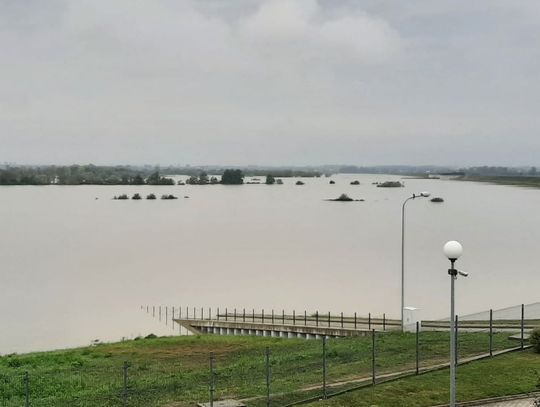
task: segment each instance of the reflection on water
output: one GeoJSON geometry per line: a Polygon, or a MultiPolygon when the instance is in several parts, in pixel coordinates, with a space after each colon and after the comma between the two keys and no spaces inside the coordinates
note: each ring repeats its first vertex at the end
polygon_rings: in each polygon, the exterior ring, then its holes
{"type": "Polygon", "coordinates": [[[332,177],[336,184],[330,186],[328,178],[304,179],[304,186],[296,186],[294,179],[284,179],[284,185],[204,186],[89,186],[0,187],[1,263],[0,298],[3,332],[0,338],[0,353],[46,349],[90,343],[91,339],[112,340],[153,332],[160,334],[173,332],[140,310],[140,304],[218,307],[324,311],[399,316],[400,290],[400,214],[402,201],[412,193],[426,190],[446,200],[439,205],[422,198],[407,204],[406,280],[406,304],[421,308],[424,318],[444,317],[448,309],[449,285],[446,260],[440,250],[447,239],[459,239],[466,250],[458,265],[471,274],[457,283],[457,311],[466,313],[538,301],[539,274],[536,257],[540,238],[540,190],[443,180],[405,180],[406,188],[376,188],[371,182],[398,179],[387,175],[341,175],[332,177]],[[174,200],[112,201],[114,194],[174,194],[182,199],[174,200]],[[366,202],[329,202],[324,199],[337,197],[342,193],[366,202]],[[360,185],[349,185],[358,178],[360,185]]]}

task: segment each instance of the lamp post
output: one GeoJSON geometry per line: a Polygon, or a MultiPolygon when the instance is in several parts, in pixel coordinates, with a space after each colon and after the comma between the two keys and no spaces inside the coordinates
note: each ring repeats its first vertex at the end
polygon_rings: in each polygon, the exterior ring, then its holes
{"type": "Polygon", "coordinates": [[[404,266],[405,236],[405,211],[406,203],[411,200],[418,198],[423,198],[431,196],[429,192],[422,192],[418,194],[414,194],[405,200],[402,205],[402,213],[401,236],[401,330],[404,331],[404,314],[405,280],[404,266]]]}
{"type": "Polygon", "coordinates": [[[450,316],[450,407],[456,407],[456,401],[456,339],[455,334],[456,330],[455,323],[455,281],[457,278],[458,274],[464,277],[468,277],[468,273],[455,269],[455,263],[460,256],[462,255],[463,251],[462,245],[456,241],[448,241],[443,248],[444,255],[451,261],[451,268],[447,270],[451,280],[450,316]]]}

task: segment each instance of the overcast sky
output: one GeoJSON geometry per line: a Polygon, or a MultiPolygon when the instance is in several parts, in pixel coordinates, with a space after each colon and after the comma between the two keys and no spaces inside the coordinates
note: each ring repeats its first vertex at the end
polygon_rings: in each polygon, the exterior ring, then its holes
{"type": "Polygon", "coordinates": [[[362,165],[383,164],[540,165],[540,0],[509,0],[423,0],[391,1],[375,0],[0,0],[0,162],[35,163],[155,164],[294,165],[341,163],[362,165]]]}

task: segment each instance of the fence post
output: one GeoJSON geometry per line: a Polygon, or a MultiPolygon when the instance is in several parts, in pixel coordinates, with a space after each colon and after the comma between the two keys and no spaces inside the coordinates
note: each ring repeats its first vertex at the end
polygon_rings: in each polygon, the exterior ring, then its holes
{"type": "Polygon", "coordinates": [[[454,362],[456,367],[458,363],[458,330],[459,332],[458,326],[459,318],[457,314],[455,317],[455,362],[454,362]]]}
{"type": "Polygon", "coordinates": [[[246,319],[246,315],[245,308],[243,308],[242,320],[244,323],[246,319]]]}
{"type": "Polygon", "coordinates": [[[176,307],[172,306],[172,312],[171,323],[171,327],[174,331],[174,316],[175,308],[176,307]]]}
{"type": "Polygon", "coordinates": [[[493,355],[493,311],[494,310],[490,309],[490,316],[489,335],[489,354],[491,358],[493,355]]]}
{"type": "Polygon", "coordinates": [[[295,309],[294,311],[293,309],[293,326],[295,325],[296,321],[295,309]]]}
{"type": "Polygon", "coordinates": [[[323,348],[323,395],[323,399],[327,399],[327,350],[327,346],[326,335],[323,335],[323,342],[322,340],[323,348]]]}
{"type": "Polygon", "coordinates": [[[272,308],[271,313],[271,321],[273,325],[274,323],[274,311],[272,308]]]}
{"type": "Polygon", "coordinates": [[[213,407],[214,397],[215,385],[214,364],[214,355],[211,351],[210,356],[210,407],[213,407]]]}
{"type": "Polygon", "coordinates": [[[162,317],[162,306],[159,306],[159,320],[161,323],[162,317]]]}
{"type": "Polygon", "coordinates": [[[30,406],[29,399],[29,374],[27,370],[24,374],[24,383],[25,401],[25,407],[29,407],[30,406]]]}
{"type": "Polygon", "coordinates": [[[521,345],[521,349],[524,349],[524,304],[522,304],[521,307],[521,345]]]}
{"type": "Polygon", "coordinates": [[[212,318],[212,311],[211,307],[209,307],[208,316],[208,320],[211,320],[212,318]]]}
{"type": "Polygon", "coordinates": [[[384,312],[383,314],[383,331],[387,330],[386,329],[386,317],[384,312]]]}
{"type": "Polygon", "coordinates": [[[331,315],[329,311],[328,313],[328,327],[332,326],[331,325],[331,315]]]}
{"type": "Polygon", "coordinates": [[[255,322],[255,311],[256,310],[252,309],[252,322],[255,322]]]}
{"type": "Polygon", "coordinates": [[[204,320],[204,309],[205,308],[201,307],[201,320],[204,320]]]}
{"type": "Polygon", "coordinates": [[[189,306],[186,306],[186,319],[189,320],[189,306]]]}
{"type": "Polygon", "coordinates": [[[316,311],[316,316],[315,314],[316,320],[316,325],[318,328],[319,316],[318,311],[316,311]]]}
{"type": "Polygon", "coordinates": [[[343,316],[343,312],[341,312],[341,327],[342,329],[344,325],[343,316]]]}
{"type": "Polygon", "coordinates": [[[236,322],[237,318],[237,312],[235,307],[234,310],[234,315],[233,313],[234,317],[234,321],[236,322]]]}
{"type": "Polygon", "coordinates": [[[266,347],[265,358],[265,362],[266,384],[266,407],[270,407],[271,399],[270,395],[271,393],[270,384],[271,386],[270,369],[270,351],[269,347],[266,347]]]}
{"type": "Polygon", "coordinates": [[[376,344],[376,340],[375,329],[373,329],[372,332],[372,358],[371,362],[372,366],[372,385],[375,386],[376,382],[376,368],[375,364],[376,360],[376,350],[375,348],[376,344]]]}
{"type": "Polygon", "coordinates": [[[155,318],[155,306],[152,306],[152,317],[155,318]]]}
{"type": "Polygon", "coordinates": [[[193,319],[197,319],[196,314],[196,307],[193,307],[193,319]]]}
{"type": "Polygon", "coordinates": [[[225,312],[225,321],[228,321],[228,310],[226,307],[225,312]]]}
{"type": "Polygon", "coordinates": [[[219,322],[220,316],[219,307],[217,307],[217,319],[219,322]]]}
{"type": "Polygon", "coordinates": [[[368,329],[371,330],[371,313],[369,313],[368,316],[368,329]]]}
{"type": "Polygon", "coordinates": [[[354,316],[354,328],[357,329],[357,314],[355,311],[354,316]]]}
{"type": "Polygon", "coordinates": [[[305,309],[304,314],[304,326],[308,325],[307,324],[307,312],[305,309]]]}
{"type": "Polygon", "coordinates": [[[283,309],[282,311],[282,325],[286,324],[285,323],[285,313],[283,309]]]}
{"type": "Polygon", "coordinates": [[[262,323],[264,323],[265,318],[264,309],[262,309],[262,323]]]}
{"type": "Polygon", "coordinates": [[[416,323],[416,375],[420,374],[419,373],[419,333],[420,329],[419,322],[418,320],[416,323]]]}
{"type": "Polygon", "coordinates": [[[123,407],[127,407],[128,403],[128,362],[124,360],[123,369],[123,407]]]}

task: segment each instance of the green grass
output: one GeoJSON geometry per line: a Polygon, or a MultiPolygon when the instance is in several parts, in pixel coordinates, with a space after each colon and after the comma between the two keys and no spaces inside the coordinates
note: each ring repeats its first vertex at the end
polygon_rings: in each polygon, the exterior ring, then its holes
{"type": "MultiPolygon", "coordinates": [[[[200,336],[183,336],[131,341],[67,350],[0,357],[0,406],[23,406],[24,383],[23,378],[24,372],[28,371],[32,407],[91,406],[120,406],[123,385],[122,368],[124,360],[129,362],[128,374],[130,406],[185,406],[208,399],[209,365],[209,352],[215,353],[216,377],[216,398],[255,398],[247,404],[256,406],[265,404],[259,397],[265,394],[264,351],[266,347],[271,348],[272,392],[284,401],[301,400],[320,391],[302,391],[307,386],[320,384],[322,373],[321,357],[322,353],[321,341],[297,339],[285,339],[254,337],[200,336]]],[[[370,376],[371,369],[371,337],[328,340],[328,379],[330,383],[370,376]]],[[[394,332],[377,335],[377,374],[413,368],[415,363],[415,335],[394,332]]],[[[448,332],[421,332],[421,365],[425,366],[448,361],[448,332]]],[[[459,340],[460,357],[487,353],[489,340],[485,333],[461,333],[459,340]]],[[[494,334],[494,349],[502,349],[516,346],[516,342],[507,340],[508,334],[494,334]]]]}
{"type": "MultiPolygon", "coordinates": [[[[540,377],[540,355],[527,351],[510,353],[490,359],[486,359],[458,367],[457,376],[457,401],[468,401],[507,395],[511,395],[535,391],[540,377]]],[[[424,407],[444,404],[449,402],[449,373],[447,369],[425,374],[378,385],[374,388],[367,388],[351,392],[323,401],[315,402],[307,405],[324,407],[353,406],[363,407],[380,406],[405,407],[424,407]]]]}

